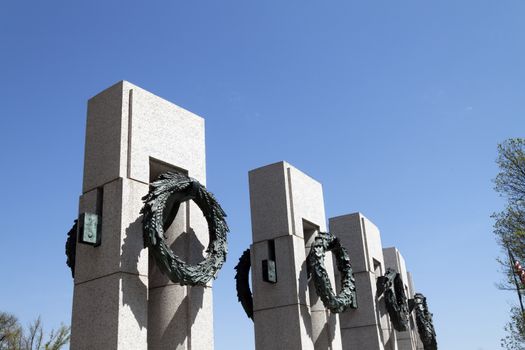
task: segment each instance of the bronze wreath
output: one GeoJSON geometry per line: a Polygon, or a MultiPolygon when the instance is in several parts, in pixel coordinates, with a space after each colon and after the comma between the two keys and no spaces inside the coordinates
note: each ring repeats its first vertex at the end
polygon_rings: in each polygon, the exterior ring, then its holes
{"type": "Polygon", "coordinates": [[[74,224],[70,230],[67,234],[67,238],[65,246],[65,252],[67,259],[66,264],[70,267],[72,276],[74,279],[75,271],[76,246],[77,238],[77,220],[74,220],[74,224]]]}
{"type": "Polygon", "coordinates": [[[357,304],[355,282],[348,254],[345,248],[341,246],[339,239],[330,233],[319,233],[315,239],[307,259],[309,273],[313,279],[316,290],[326,308],[335,313],[343,312],[350,307],[356,310],[357,304]],[[341,274],[341,290],[337,296],[332,289],[330,281],[324,265],[325,251],[331,251],[334,255],[336,259],[337,267],[341,274]]]}
{"type": "Polygon", "coordinates": [[[419,334],[424,346],[424,350],[437,350],[437,344],[436,335],[432,319],[432,315],[429,311],[425,296],[419,292],[414,295],[414,299],[409,300],[409,305],[411,310],[415,308],[416,320],[418,331],[419,334]]]}
{"type": "Polygon", "coordinates": [[[227,251],[226,235],[229,230],[225,219],[226,215],[212,194],[207,191],[199,182],[183,174],[168,172],[161,175],[151,184],[149,193],[142,198],[145,204],[141,211],[144,215],[143,222],[144,245],[150,249],[159,268],[174,282],[183,285],[204,285],[216,276],[226,259],[227,251]],[[206,252],[206,258],[201,262],[195,265],[188,265],[177,256],[166,243],[164,233],[174,220],[179,207],[181,203],[190,199],[194,201],[201,210],[208,223],[209,243],[206,252]]]}
{"type": "Polygon", "coordinates": [[[403,282],[401,275],[394,270],[389,268],[384,276],[379,277],[377,281],[377,294],[378,296],[384,293],[386,307],[393,325],[397,331],[405,331],[408,329],[409,321],[409,310],[403,282]]]}
{"type": "Polygon", "coordinates": [[[241,304],[245,312],[249,318],[253,320],[253,298],[252,293],[250,289],[249,282],[249,271],[251,266],[250,253],[250,249],[246,249],[241,256],[238,263],[235,267],[236,272],[235,276],[236,282],[236,287],[238,300],[241,304]]]}

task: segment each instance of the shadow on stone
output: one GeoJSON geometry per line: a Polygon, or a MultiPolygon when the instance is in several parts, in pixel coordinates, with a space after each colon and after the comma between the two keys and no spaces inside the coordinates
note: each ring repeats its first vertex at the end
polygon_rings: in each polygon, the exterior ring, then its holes
{"type": "Polygon", "coordinates": [[[328,331],[328,339],[330,344],[334,344],[333,343],[335,339],[337,320],[336,321],[337,315],[332,313],[329,311],[327,311],[327,315],[328,323],[327,327],[328,331]]]}
{"type": "MultiPolygon", "coordinates": [[[[146,276],[139,277],[139,258],[143,249],[142,215],[126,228],[124,240],[122,247],[121,266],[125,273],[121,279],[123,304],[129,307],[141,329],[148,328],[148,342],[152,341],[156,344],[177,348],[191,339],[191,328],[195,321],[199,312],[203,308],[204,296],[204,287],[181,286],[173,283],[161,272],[152,256],[149,256],[149,280],[147,284],[142,281],[146,276]],[[148,297],[148,284],[149,286],[149,300],[145,302],[148,297]]],[[[181,231],[184,218],[176,218],[180,225],[175,224],[167,230],[166,234],[170,247],[178,256],[189,264],[196,264],[204,259],[204,246],[200,241],[191,227],[178,235],[176,233],[181,231]]]]}
{"type": "MultiPolygon", "coordinates": [[[[317,335],[317,339],[315,339],[314,346],[315,349],[327,349],[331,348],[335,338],[337,321],[337,314],[333,313],[325,307],[324,304],[318,295],[313,280],[309,280],[308,286],[311,305],[320,304],[324,307],[324,311],[317,311],[315,312],[311,311],[311,315],[312,322],[318,322],[322,329],[317,335]]],[[[334,287],[334,293],[337,295],[340,290],[339,285],[341,284],[336,282],[334,287]]],[[[325,259],[332,261],[333,258],[331,253],[327,251],[325,259]]],[[[337,274],[336,279],[337,281],[337,274]]]]}
{"type": "Polygon", "coordinates": [[[196,235],[194,230],[190,227],[187,232],[185,232],[180,236],[184,235],[186,240],[187,248],[187,252],[189,252],[186,262],[189,264],[197,264],[205,259],[205,251],[204,253],[205,246],[201,242],[196,235]]]}
{"type": "MultiPolygon", "coordinates": [[[[390,320],[386,307],[384,299],[384,294],[381,294],[378,298],[376,294],[372,297],[376,299],[376,306],[377,312],[376,316],[378,321],[379,332],[381,341],[384,344],[386,344],[385,337],[384,332],[385,334],[384,326],[382,321],[384,316],[386,316],[387,324],[390,324],[390,320]]],[[[389,336],[388,343],[392,340],[393,336],[389,336]]]]}
{"type": "MultiPolygon", "coordinates": [[[[299,275],[298,283],[299,301],[304,301],[307,305],[309,300],[309,296],[307,295],[308,291],[308,279],[307,264],[304,260],[301,265],[301,269],[299,275]]],[[[310,306],[304,307],[300,304],[301,320],[303,321],[307,334],[313,343],[313,335],[311,317],[310,310],[310,306]]]]}
{"type": "MultiPolygon", "coordinates": [[[[205,287],[197,286],[184,286],[171,282],[160,270],[156,265],[155,261],[151,255],[149,259],[150,284],[148,310],[149,315],[148,342],[155,348],[175,348],[184,347],[187,342],[191,340],[191,336],[199,336],[190,332],[199,312],[203,308],[205,287]]],[[[187,230],[177,235],[177,227],[181,229],[182,222],[177,222],[179,218],[173,224],[167,231],[167,239],[172,250],[188,264],[196,264],[203,260],[203,251],[204,247],[196,236],[194,231],[191,227],[187,230]]]]}
{"type": "Polygon", "coordinates": [[[196,286],[196,287],[172,285],[166,288],[176,288],[185,289],[186,295],[179,305],[175,313],[160,336],[160,344],[168,346],[168,344],[175,349],[183,345],[188,341],[190,341],[192,336],[198,336],[198,334],[192,334],[191,329],[196,319],[198,312],[203,306],[204,287],[196,286]]]}
{"type": "Polygon", "coordinates": [[[147,326],[147,310],[146,305],[148,286],[139,278],[138,263],[140,254],[143,248],[142,233],[142,215],[126,228],[124,242],[122,246],[121,267],[123,271],[130,273],[122,275],[122,292],[123,304],[129,306],[141,329],[147,326]]]}

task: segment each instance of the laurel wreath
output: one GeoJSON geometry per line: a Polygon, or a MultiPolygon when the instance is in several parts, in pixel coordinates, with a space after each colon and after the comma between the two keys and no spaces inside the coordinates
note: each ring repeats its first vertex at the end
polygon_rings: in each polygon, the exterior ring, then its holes
{"type": "Polygon", "coordinates": [[[66,264],[71,270],[72,277],[74,278],[75,272],[76,245],[77,237],[77,220],[74,220],[74,224],[70,230],[67,234],[67,238],[65,246],[65,252],[67,259],[66,264]]]}
{"type": "Polygon", "coordinates": [[[240,302],[245,312],[249,318],[253,320],[253,298],[252,293],[250,289],[249,282],[249,273],[251,265],[250,254],[250,249],[246,249],[241,256],[238,263],[235,267],[236,272],[235,276],[238,301],[240,302]]]}
{"type": "Polygon", "coordinates": [[[404,285],[400,274],[392,269],[387,269],[385,276],[379,277],[377,283],[378,289],[377,287],[378,292],[384,292],[385,296],[385,304],[394,328],[398,331],[405,331],[408,329],[409,319],[409,310],[408,303],[404,289],[404,285]]]}
{"type": "Polygon", "coordinates": [[[216,276],[226,259],[227,251],[227,233],[229,229],[225,220],[226,214],[212,194],[202,185],[198,181],[180,173],[167,172],[161,175],[151,184],[149,193],[142,198],[145,204],[141,211],[143,215],[143,223],[144,245],[149,249],[161,271],[167,275],[170,280],[181,285],[204,285],[216,276]],[[165,241],[165,231],[174,220],[180,204],[190,199],[194,201],[201,210],[208,224],[209,240],[205,260],[195,265],[188,265],[172,251],[165,241]]]}
{"type": "Polygon", "coordinates": [[[355,280],[351,266],[349,256],[345,248],[340,243],[339,239],[332,234],[320,232],[316,237],[307,258],[309,273],[314,282],[315,288],[325,307],[334,313],[340,313],[350,308],[356,309],[357,307],[355,280]],[[335,295],[328,275],[324,263],[324,259],[326,251],[331,251],[336,259],[337,268],[341,274],[341,289],[339,294],[335,295]]]}
{"type": "Polygon", "coordinates": [[[410,300],[410,307],[411,309],[415,308],[416,320],[418,331],[419,334],[424,346],[424,350],[437,350],[437,344],[436,335],[432,319],[432,315],[429,311],[425,296],[420,293],[416,293],[413,299],[410,300]]]}

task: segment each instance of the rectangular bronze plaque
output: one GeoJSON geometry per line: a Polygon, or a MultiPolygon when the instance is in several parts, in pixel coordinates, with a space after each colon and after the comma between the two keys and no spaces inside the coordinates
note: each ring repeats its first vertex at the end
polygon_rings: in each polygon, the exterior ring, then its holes
{"type": "Polygon", "coordinates": [[[89,213],[81,213],[78,222],[78,236],[79,242],[91,245],[96,246],[100,245],[100,228],[99,217],[97,214],[89,213]]]}
{"type": "Polygon", "coordinates": [[[271,283],[275,283],[277,282],[276,269],[276,264],[274,260],[264,260],[262,261],[263,273],[263,281],[271,283]]]}

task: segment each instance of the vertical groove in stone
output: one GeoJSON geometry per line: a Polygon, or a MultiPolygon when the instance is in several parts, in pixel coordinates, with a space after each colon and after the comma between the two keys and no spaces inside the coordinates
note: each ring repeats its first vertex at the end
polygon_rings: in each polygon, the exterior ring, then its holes
{"type": "Polygon", "coordinates": [[[365,253],[366,263],[367,266],[366,267],[368,271],[374,271],[374,267],[372,266],[370,266],[370,257],[368,244],[367,237],[366,227],[365,222],[363,217],[360,222],[361,222],[362,230],[363,234],[362,235],[364,242],[365,253]]]}
{"type": "Polygon", "coordinates": [[[128,120],[127,141],[127,176],[128,180],[130,178],[131,168],[131,155],[132,149],[131,151],[132,143],[132,121],[133,109],[132,111],[133,103],[133,89],[129,89],[128,110],[128,120]]]}
{"type": "Polygon", "coordinates": [[[292,185],[291,176],[291,170],[289,166],[286,170],[289,200],[290,211],[291,221],[292,234],[296,235],[295,222],[294,206],[293,201],[292,185]]]}

